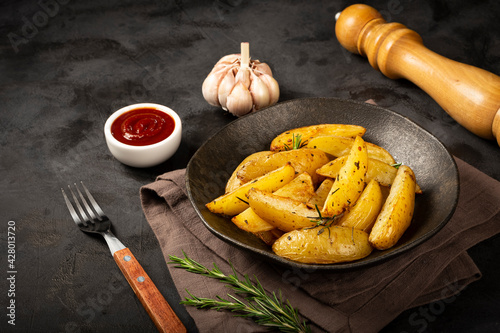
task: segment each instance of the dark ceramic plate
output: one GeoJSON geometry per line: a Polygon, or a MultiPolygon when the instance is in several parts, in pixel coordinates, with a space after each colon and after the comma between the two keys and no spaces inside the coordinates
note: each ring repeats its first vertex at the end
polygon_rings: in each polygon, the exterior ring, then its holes
{"type": "Polygon", "coordinates": [[[376,264],[409,250],[427,240],[442,228],[452,216],[457,204],[459,189],[458,171],[454,160],[444,146],[431,134],[408,119],[394,112],[377,106],[346,100],[330,98],[306,98],[281,103],[263,110],[238,119],[226,126],[202,145],[189,162],[186,173],[186,182],[189,199],[205,225],[214,235],[235,246],[246,249],[275,262],[299,268],[337,270],[349,269],[376,264]],[[414,217],[411,225],[397,244],[393,248],[383,251],[374,251],[368,257],[354,262],[324,265],[314,265],[297,263],[275,255],[270,247],[251,234],[237,228],[229,219],[213,214],[206,209],[205,204],[224,193],[226,182],[235,168],[245,157],[254,152],[269,149],[270,142],[276,135],[293,128],[322,123],[336,123],[362,125],[367,129],[364,139],[387,149],[394,157],[396,161],[408,165],[415,171],[417,181],[425,193],[417,196],[414,217]]]}

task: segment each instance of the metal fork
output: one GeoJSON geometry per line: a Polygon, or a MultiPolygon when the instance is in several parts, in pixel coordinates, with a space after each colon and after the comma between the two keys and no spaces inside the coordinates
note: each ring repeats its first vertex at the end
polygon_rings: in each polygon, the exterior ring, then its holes
{"type": "Polygon", "coordinates": [[[74,221],[82,231],[92,233],[97,233],[102,235],[106,241],[117,264],[137,296],[160,332],[186,332],[186,329],[137,260],[133,255],[130,250],[123,245],[111,232],[111,222],[105,214],[84,184],[80,182],[85,194],[85,196],[75,182],[74,184],[78,197],[69,184],[68,186],[72,199],[78,210],[76,211],[70,199],[62,188],[61,189],[65,202],[74,221]]]}

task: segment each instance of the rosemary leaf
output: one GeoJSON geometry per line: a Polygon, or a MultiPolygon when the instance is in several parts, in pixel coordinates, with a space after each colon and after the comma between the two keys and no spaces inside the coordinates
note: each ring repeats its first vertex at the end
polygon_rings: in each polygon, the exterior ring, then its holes
{"type": "Polygon", "coordinates": [[[170,260],[169,264],[175,264],[175,267],[185,269],[186,271],[206,276],[221,281],[231,288],[237,294],[244,298],[245,302],[230,294],[227,299],[218,296],[214,299],[198,297],[186,290],[189,296],[184,299],[181,303],[199,308],[213,309],[218,311],[225,310],[234,312],[235,316],[239,316],[253,319],[257,324],[278,329],[283,332],[311,332],[305,321],[301,320],[298,311],[292,307],[288,300],[284,302],[280,291],[279,296],[274,292],[270,295],[266,292],[261,284],[255,276],[255,283],[246,274],[241,281],[234,267],[231,263],[232,274],[225,275],[214,262],[212,269],[207,268],[201,264],[192,259],[183,251],[184,258],[180,258],[172,255],[169,256],[170,260]]]}
{"type": "Polygon", "coordinates": [[[400,169],[398,168],[402,165],[401,161],[400,163],[391,164],[391,166],[397,168],[395,169],[400,169]]]}
{"type": "Polygon", "coordinates": [[[248,201],[241,199],[243,198],[237,197],[236,196],[237,199],[245,203],[245,204],[249,204],[248,201]]]}
{"type": "Polygon", "coordinates": [[[286,144],[284,144],[285,151],[286,150],[290,150],[299,149],[306,145],[306,142],[302,142],[302,138],[301,140],[302,135],[300,134],[292,134],[292,145],[291,147],[286,144]]]}

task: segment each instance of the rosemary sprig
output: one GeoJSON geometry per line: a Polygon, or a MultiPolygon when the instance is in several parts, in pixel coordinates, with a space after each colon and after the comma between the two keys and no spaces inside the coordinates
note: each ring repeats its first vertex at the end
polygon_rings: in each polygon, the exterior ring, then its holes
{"type": "Polygon", "coordinates": [[[308,142],[302,142],[302,138],[301,140],[302,135],[300,134],[292,134],[292,146],[291,148],[286,144],[284,144],[285,150],[290,150],[299,149],[303,147],[308,142]]]}
{"type": "Polygon", "coordinates": [[[237,275],[235,268],[230,264],[233,273],[229,275],[224,274],[215,263],[213,268],[209,269],[187,256],[183,250],[184,259],[171,255],[169,256],[170,260],[169,264],[176,264],[176,268],[182,268],[190,272],[216,279],[226,284],[238,294],[242,296],[246,302],[244,302],[232,295],[228,294],[229,300],[218,296],[214,299],[198,297],[187,291],[190,297],[186,297],[181,303],[199,308],[205,308],[218,310],[226,310],[234,312],[239,316],[253,319],[256,323],[260,325],[277,329],[283,332],[311,332],[305,321],[301,321],[297,310],[292,307],[288,300],[283,303],[281,292],[277,296],[274,291],[270,296],[266,293],[259,281],[255,278],[254,284],[246,274],[242,281],[237,275]]]}
{"type": "Polygon", "coordinates": [[[329,228],[335,221],[335,217],[337,216],[329,217],[323,217],[317,205],[315,205],[316,210],[318,214],[318,217],[310,217],[308,218],[312,221],[310,222],[314,222],[318,225],[310,228],[317,228],[315,227],[323,226],[318,232],[318,236],[323,233],[325,229],[329,229],[328,230],[330,234],[330,230],[329,228]]]}

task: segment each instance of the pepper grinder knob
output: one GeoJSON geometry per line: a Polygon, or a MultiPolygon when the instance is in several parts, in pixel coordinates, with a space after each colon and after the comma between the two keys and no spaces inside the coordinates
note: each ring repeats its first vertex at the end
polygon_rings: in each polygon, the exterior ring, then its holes
{"type": "Polygon", "coordinates": [[[341,45],[349,51],[367,58],[372,67],[380,71],[386,76],[392,79],[406,79],[414,83],[428,94],[453,118],[464,127],[473,133],[485,139],[496,139],[500,146],[500,77],[485,70],[446,58],[426,48],[423,44],[422,38],[414,31],[399,23],[387,23],[379,12],[370,6],[360,4],[356,4],[348,7],[336,15],[336,23],[335,30],[337,38],[341,45]]]}

